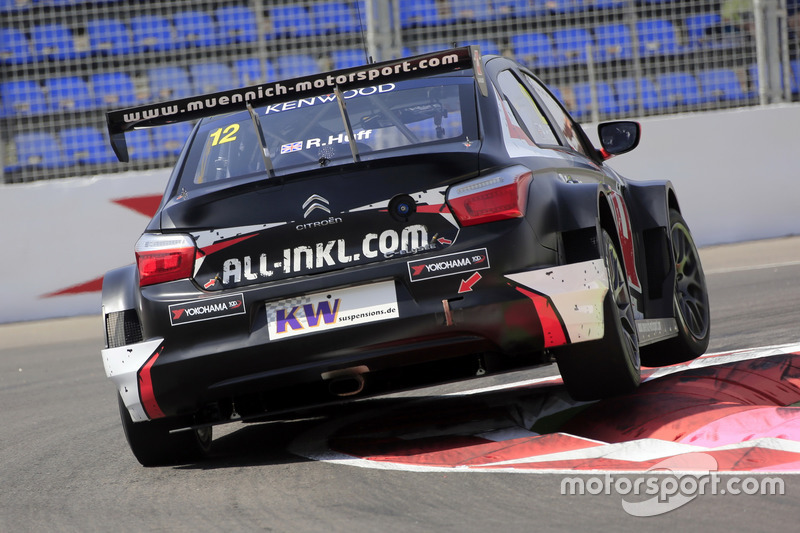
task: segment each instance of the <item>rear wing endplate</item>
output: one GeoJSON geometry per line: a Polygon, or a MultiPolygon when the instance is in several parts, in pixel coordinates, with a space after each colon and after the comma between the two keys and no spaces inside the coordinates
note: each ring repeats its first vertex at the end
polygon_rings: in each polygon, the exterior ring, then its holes
{"type": "Polygon", "coordinates": [[[266,83],[238,89],[224,91],[108,112],[106,116],[111,145],[118,159],[123,162],[128,162],[128,151],[124,133],[136,129],[153,127],[245,110],[248,106],[259,107],[291,100],[334,93],[336,89],[344,91],[386,83],[472,69],[482,95],[486,96],[488,92],[477,46],[466,46],[409,57],[276,82],[266,83]]]}

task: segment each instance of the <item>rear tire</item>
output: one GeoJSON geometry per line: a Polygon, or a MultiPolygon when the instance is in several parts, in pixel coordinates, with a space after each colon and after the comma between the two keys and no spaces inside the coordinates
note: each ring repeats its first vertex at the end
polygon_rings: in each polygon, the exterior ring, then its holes
{"type": "Polygon", "coordinates": [[[593,400],[631,392],[637,388],[640,382],[640,365],[637,330],[625,270],[617,249],[609,233],[603,228],[601,235],[601,252],[606,265],[609,279],[609,288],[603,303],[605,333],[603,339],[567,346],[556,353],[556,361],[568,393],[576,400],[593,400]]]}
{"type": "Polygon", "coordinates": [[[676,210],[670,208],[670,233],[674,263],[676,267],[675,284],[673,295],[673,310],[679,331],[678,336],[643,348],[641,352],[642,364],[649,366],[665,366],[691,360],[703,354],[708,347],[710,335],[710,312],[706,281],[696,246],[686,223],[681,214],[676,210]]]}
{"type": "Polygon", "coordinates": [[[126,439],[135,457],[145,467],[192,463],[204,458],[210,450],[212,439],[212,427],[200,428],[170,433],[170,430],[176,427],[174,421],[166,420],[156,420],[134,423],[122,400],[118,395],[119,410],[126,439]]]}

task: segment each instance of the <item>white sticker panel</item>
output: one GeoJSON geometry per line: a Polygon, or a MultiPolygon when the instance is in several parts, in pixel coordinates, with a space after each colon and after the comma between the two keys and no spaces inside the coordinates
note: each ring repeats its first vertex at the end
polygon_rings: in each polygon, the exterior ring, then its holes
{"type": "Polygon", "coordinates": [[[394,281],[388,281],[363,286],[333,290],[267,303],[266,308],[270,340],[279,340],[301,335],[317,333],[339,328],[366,324],[399,317],[396,289],[394,281]]]}

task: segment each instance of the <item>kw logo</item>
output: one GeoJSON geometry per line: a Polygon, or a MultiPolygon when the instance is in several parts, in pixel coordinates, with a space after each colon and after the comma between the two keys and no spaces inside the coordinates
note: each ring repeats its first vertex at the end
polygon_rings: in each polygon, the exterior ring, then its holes
{"type": "Polygon", "coordinates": [[[304,218],[306,218],[315,210],[319,209],[329,214],[332,213],[331,212],[328,206],[330,201],[316,194],[314,194],[307,199],[302,206],[303,209],[305,209],[304,218]]]}
{"type": "Polygon", "coordinates": [[[319,326],[323,324],[331,325],[336,323],[339,308],[341,300],[337,298],[334,302],[332,308],[329,301],[320,301],[315,309],[313,304],[307,304],[290,308],[278,309],[276,314],[277,330],[278,334],[285,333],[290,330],[302,330],[306,328],[311,328],[319,326]]]}

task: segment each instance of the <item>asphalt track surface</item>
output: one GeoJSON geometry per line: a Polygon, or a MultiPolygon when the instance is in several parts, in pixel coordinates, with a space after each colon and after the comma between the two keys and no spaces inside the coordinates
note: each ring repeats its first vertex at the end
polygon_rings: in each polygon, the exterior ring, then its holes
{"type": "MultiPolygon", "coordinates": [[[[565,473],[523,473],[421,472],[374,469],[309,459],[288,450],[326,448],[319,427],[385,408],[397,410],[410,401],[425,401],[426,409],[435,410],[446,401],[448,412],[473,409],[469,396],[441,396],[455,392],[555,374],[550,367],[420,391],[320,412],[320,418],[258,425],[228,425],[216,429],[212,458],[197,465],[144,469],[135,460],[126,445],[118,417],[113,387],[105,378],[99,352],[102,342],[100,317],[79,318],[0,326],[0,531],[364,531],[680,531],[796,531],[800,510],[800,475],[783,473],[784,495],[702,495],[679,508],[658,516],[633,517],[623,509],[619,493],[573,496],[560,494],[565,473]]],[[[800,342],[800,237],[710,248],[701,251],[709,283],[712,312],[711,353],[800,342]]]]}

